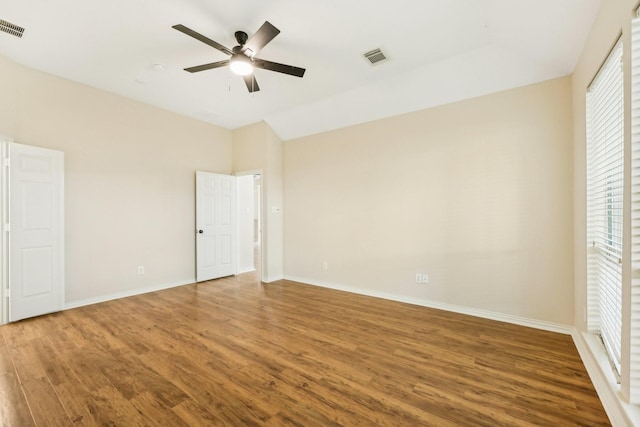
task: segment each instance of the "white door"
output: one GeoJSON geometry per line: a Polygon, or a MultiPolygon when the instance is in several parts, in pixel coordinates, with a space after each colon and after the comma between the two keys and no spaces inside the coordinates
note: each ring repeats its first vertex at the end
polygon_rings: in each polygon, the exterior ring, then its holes
{"type": "Polygon", "coordinates": [[[13,321],[61,310],[64,304],[64,154],[58,151],[10,143],[9,152],[9,320],[13,321]]]}
{"type": "Polygon", "coordinates": [[[236,274],[236,250],[237,241],[236,218],[236,198],[235,177],[231,176],[197,171],[196,176],[196,280],[199,282],[236,274]]]}

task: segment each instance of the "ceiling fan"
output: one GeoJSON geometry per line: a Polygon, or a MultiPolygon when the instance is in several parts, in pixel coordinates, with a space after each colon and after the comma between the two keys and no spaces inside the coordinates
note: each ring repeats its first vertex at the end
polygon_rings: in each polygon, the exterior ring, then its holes
{"type": "Polygon", "coordinates": [[[229,65],[233,72],[243,77],[249,92],[255,92],[260,90],[253,71],[258,68],[281,73],[298,77],[303,77],[306,69],[264,60],[254,56],[281,32],[269,22],[266,21],[250,39],[244,31],[235,31],[235,37],[238,45],[230,49],[181,24],[174,25],[173,28],[198,40],[232,57],[228,59],[183,69],[193,73],[221,67],[229,65]]]}

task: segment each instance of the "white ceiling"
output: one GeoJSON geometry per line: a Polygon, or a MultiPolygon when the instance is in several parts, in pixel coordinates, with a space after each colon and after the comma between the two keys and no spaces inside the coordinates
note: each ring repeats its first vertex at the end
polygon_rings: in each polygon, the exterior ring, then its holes
{"type": "Polygon", "coordinates": [[[392,1],[348,0],[303,1],[299,0],[35,0],[3,1],[0,18],[26,28],[22,39],[0,32],[0,54],[26,66],[230,129],[265,120],[283,140],[426,108],[570,74],[573,70],[602,0],[396,0],[392,1]],[[303,79],[263,70],[255,72],[261,91],[249,94],[241,77],[233,75],[227,67],[190,74],[182,68],[227,59],[224,54],[170,27],[180,23],[230,48],[235,45],[234,32],[241,29],[251,36],[267,19],[282,32],[256,56],[308,69],[303,79]],[[362,54],[380,47],[390,60],[372,67],[362,54]],[[165,71],[155,71],[154,64],[166,66],[165,71]]]}

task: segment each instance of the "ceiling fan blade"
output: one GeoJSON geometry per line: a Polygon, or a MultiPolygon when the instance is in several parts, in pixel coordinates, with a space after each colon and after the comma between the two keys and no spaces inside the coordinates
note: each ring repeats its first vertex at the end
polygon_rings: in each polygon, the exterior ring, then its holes
{"type": "Polygon", "coordinates": [[[252,51],[248,55],[253,57],[256,54],[274,38],[280,33],[280,30],[267,21],[248,39],[248,40],[243,47],[242,51],[246,53],[247,49],[252,51]]]}
{"type": "Polygon", "coordinates": [[[224,46],[210,39],[183,25],[179,24],[171,27],[198,40],[220,51],[229,55],[232,55],[232,51],[224,46]]]}
{"type": "Polygon", "coordinates": [[[267,70],[283,73],[289,75],[300,77],[303,77],[306,69],[284,64],[278,63],[257,58],[255,58],[253,63],[255,67],[267,70]]]}
{"type": "Polygon", "coordinates": [[[186,68],[184,70],[192,73],[213,69],[225,66],[229,64],[230,60],[223,60],[221,61],[215,62],[201,65],[192,67],[186,68]]]}
{"type": "Polygon", "coordinates": [[[243,77],[246,85],[249,92],[252,93],[260,90],[256,79],[254,75],[253,74],[244,76],[243,77]]]}

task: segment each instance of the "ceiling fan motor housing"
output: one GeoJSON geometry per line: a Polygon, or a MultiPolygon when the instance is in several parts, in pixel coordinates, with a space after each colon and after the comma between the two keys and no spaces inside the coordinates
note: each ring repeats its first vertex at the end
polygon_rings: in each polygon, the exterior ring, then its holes
{"type": "Polygon", "coordinates": [[[235,33],[235,37],[240,46],[244,46],[246,43],[248,39],[248,36],[246,32],[240,31],[236,31],[235,33]]]}

